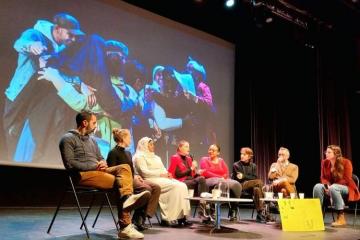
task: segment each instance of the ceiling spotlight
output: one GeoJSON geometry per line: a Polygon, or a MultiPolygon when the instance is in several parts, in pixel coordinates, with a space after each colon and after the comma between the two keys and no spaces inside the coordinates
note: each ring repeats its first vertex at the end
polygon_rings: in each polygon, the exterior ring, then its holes
{"type": "Polygon", "coordinates": [[[226,0],[225,3],[226,7],[228,7],[229,8],[234,6],[235,4],[235,0],[226,0]]]}

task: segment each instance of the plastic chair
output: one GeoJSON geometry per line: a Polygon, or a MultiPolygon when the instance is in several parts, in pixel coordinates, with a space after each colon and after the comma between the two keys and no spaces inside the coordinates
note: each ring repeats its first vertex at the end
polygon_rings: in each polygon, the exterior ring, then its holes
{"type": "Polygon", "coordinates": [[[96,195],[102,194],[104,197],[103,202],[100,207],[96,217],[92,226],[94,227],[102,209],[104,202],[106,202],[111,214],[117,230],[119,231],[118,225],[114,215],[108,195],[113,189],[105,190],[99,189],[91,187],[83,186],[74,184],[73,178],[69,173],[68,177],[69,181],[69,185],[65,190],[62,197],[59,202],[47,231],[47,233],[50,233],[51,229],[59,211],[62,205],[66,194],[70,193],[74,196],[76,203],[78,211],[82,220],[81,224],[80,229],[84,226],[86,233],[88,239],[90,239],[88,228],[86,222],[87,217],[93,205],[96,195]],[[91,201],[84,216],[82,211],[84,207],[81,207],[78,196],[82,194],[91,194],[92,196],[91,201]]]}

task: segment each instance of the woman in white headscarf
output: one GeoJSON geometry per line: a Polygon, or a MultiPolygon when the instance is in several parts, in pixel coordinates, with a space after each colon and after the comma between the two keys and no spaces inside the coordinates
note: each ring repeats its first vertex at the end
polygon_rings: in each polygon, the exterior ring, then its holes
{"type": "Polygon", "coordinates": [[[144,179],[157,184],[161,186],[161,192],[159,202],[161,213],[161,217],[162,219],[161,224],[165,226],[189,226],[192,224],[186,220],[186,216],[190,214],[190,201],[185,199],[188,195],[188,189],[185,183],[179,181],[173,178],[171,174],[165,168],[159,156],[155,155],[154,150],[155,149],[153,140],[148,137],[144,137],[139,140],[136,151],[133,158],[134,165],[137,171],[144,179]],[[177,225],[175,222],[177,219],[177,225]]]}

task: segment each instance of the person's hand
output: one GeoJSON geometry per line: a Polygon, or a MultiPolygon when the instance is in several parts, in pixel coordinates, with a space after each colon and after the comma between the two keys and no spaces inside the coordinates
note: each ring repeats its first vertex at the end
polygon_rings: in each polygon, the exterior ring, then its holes
{"type": "Polygon", "coordinates": [[[87,102],[90,109],[94,107],[96,105],[97,101],[96,97],[94,93],[96,92],[96,89],[88,85],[83,82],[81,82],[81,92],[85,95],[87,96],[87,102]]]}
{"type": "Polygon", "coordinates": [[[243,178],[243,174],[240,172],[238,172],[236,176],[238,179],[242,179],[243,178]]]}
{"type": "Polygon", "coordinates": [[[168,178],[168,173],[164,173],[160,174],[160,177],[167,178],[168,178]]]}
{"type": "Polygon", "coordinates": [[[274,167],[270,169],[270,172],[273,173],[277,172],[277,169],[274,167]]]}
{"type": "Polygon", "coordinates": [[[97,166],[97,170],[100,171],[106,171],[104,170],[108,167],[106,162],[103,160],[99,161],[98,160],[97,166]]]}
{"type": "Polygon", "coordinates": [[[134,178],[136,179],[141,183],[143,183],[144,179],[139,175],[135,175],[134,178]]]}
{"type": "Polygon", "coordinates": [[[191,171],[192,169],[194,171],[198,166],[198,165],[196,161],[192,161],[191,171]]]}
{"type": "Polygon", "coordinates": [[[57,69],[50,67],[46,67],[48,68],[43,68],[40,70],[38,72],[39,75],[38,80],[46,80],[51,82],[55,85],[59,85],[62,83],[64,83],[64,79],[61,77],[60,73],[57,69]]]}
{"type": "Polygon", "coordinates": [[[43,68],[46,67],[47,62],[50,57],[52,56],[50,55],[43,55],[39,57],[39,68],[43,68]]]}
{"type": "Polygon", "coordinates": [[[28,50],[31,54],[35,55],[39,55],[43,53],[43,52],[47,50],[47,47],[42,44],[44,43],[37,41],[35,42],[33,42],[30,46],[29,44],[28,50]]]}

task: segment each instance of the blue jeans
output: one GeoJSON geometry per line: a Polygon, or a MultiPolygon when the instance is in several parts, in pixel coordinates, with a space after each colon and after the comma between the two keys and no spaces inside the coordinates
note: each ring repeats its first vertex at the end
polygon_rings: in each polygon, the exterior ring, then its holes
{"type": "MultiPolygon", "coordinates": [[[[344,197],[347,197],[348,193],[348,187],[344,185],[338,184],[332,184],[329,188],[330,200],[335,210],[343,210],[345,205],[344,201],[344,197]]],[[[324,184],[319,183],[314,186],[313,191],[313,197],[315,198],[319,198],[322,206],[324,204],[323,203],[325,195],[325,189],[324,184]]]]}

